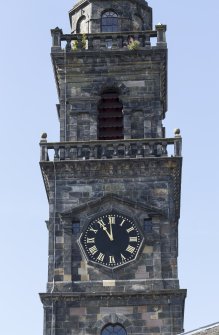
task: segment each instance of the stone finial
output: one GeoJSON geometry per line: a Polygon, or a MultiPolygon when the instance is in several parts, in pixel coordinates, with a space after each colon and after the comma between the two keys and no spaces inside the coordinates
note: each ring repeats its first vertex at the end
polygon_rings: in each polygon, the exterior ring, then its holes
{"type": "Polygon", "coordinates": [[[47,142],[47,133],[43,133],[41,136],[41,141],[39,142],[47,142]]]}
{"type": "Polygon", "coordinates": [[[167,28],[167,25],[163,24],[159,22],[155,27],[156,27],[156,30],[161,31],[162,31],[166,32],[167,28]]]}
{"type": "Polygon", "coordinates": [[[176,128],[174,131],[175,137],[181,137],[181,133],[180,135],[181,132],[179,128],[176,128]]]}
{"type": "Polygon", "coordinates": [[[54,28],[56,29],[51,29],[52,43],[52,47],[59,48],[61,47],[61,37],[63,34],[62,28],[61,30],[59,27],[54,28]]]}

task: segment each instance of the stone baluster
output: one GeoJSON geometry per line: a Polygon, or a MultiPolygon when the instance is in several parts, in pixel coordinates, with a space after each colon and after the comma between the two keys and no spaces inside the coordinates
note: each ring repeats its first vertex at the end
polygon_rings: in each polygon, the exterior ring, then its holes
{"type": "Polygon", "coordinates": [[[76,159],[81,159],[82,157],[82,146],[80,145],[79,144],[76,148],[76,159]]]}
{"type": "Polygon", "coordinates": [[[77,152],[77,147],[76,146],[72,146],[70,150],[70,158],[74,160],[78,159],[77,152]]]}
{"type": "Polygon", "coordinates": [[[129,157],[130,155],[130,143],[126,143],[128,144],[124,144],[124,151],[125,157],[129,157]]]}
{"type": "Polygon", "coordinates": [[[149,142],[149,148],[150,146],[149,154],[150,156],[154,156],[155,154],[154,142],[149,142]]]}
{"type": "Polygon", "coordinates": [[[154,155],[157,156],[161,156],[162,154],[162,147],[160,143],[155,143],[154,146],[154,155]]]}
{"type": "Polygon", "coordinates": [[[100,49],[105,49],[106,47],[106,36],[101,36],[100,39],[100,49]]]}
{"type": "Polygon", "coordinates": [[[140,34],[139,37],[140,47],[145,47],[145,35],[140,34]]]}
{"type": "Polygon", "coordinates": [[[167,142],[162,142],[162,154],[163,156],[167,156],[168,155],[167,146],[168,145],[167,142]]]}
{"type": "Polygon", "coordinates": [[[67,41],[66,45],[65,50],[66,48],[66,52],[70,52],[72,48],[71,45],[71,39],[70,38],[66,38],[66,43],[67,41]]]}
{"type": "Polygon", "coordinates": [[[65,148],[65,158],[66,160],[70,160],[70,148],[71,150],[70,146],[67,145],[65,148]]]}
{"type": "Polygon", "coordinates": [[[174,155],[177,156],[181,157],[182,153],[182,140],[180,132],[180,129],[175,129],[174,133],[175,133],[174,149],[174,155]]]}
{"type": "Polygon", "coordinates": [[[81,50],[83,46],[82,43],[82,35],[78,35],[77,38],[78,46],[78,50],[81,50]]]}
{"type": "Polygon", "coordinates": [[[112,38],[112,49],[117,49],[118,47],[118,42],[117,37],[118,39],[117,35],[113,35],[112,38]]]}
{"type": "Polygon", "coordinates": [[[145,36],[145,44],[146,48],[147,46],[151,46],[150,36],[151,35],[147,34],[145,36]]]}
{"type": "Polygon", "coordinates": [[[117,35],[117,44],[118,48],[123,48],[123,38],[120,34],[118,37],[117,35]]]}
{"type": "Polygon", "coordinates": [[[126,36],[123,36],[123,44],[122,42],[123,47],[127,48],[129,42],[128,39],[128,35],[124,35],[126,36]]]}
{"type": "Polygon", "coordinates": [[[95,159],[95,145],[90,145],[90,159],[95,159]]]}
{"type": "Polygon", "coordinates": [[[118,158],[118,144],[113,144],[113,158],[118,158]]]}
{"type": "Polygon", "coordinates": [[[47,142],[47,135],[48,134],[44,133],[41,135],[40,146],[41,144],[40,160],[43,161],[49,161],[48,153],[47,144],[46,146],[47,142]]]}
{"type": "Polygon", "coordinates": [[[54,146],[54,153],[55,151],[54,155],[54,159],[55,161],[59,160],[60,156],[59,155],[59,148],[60,150],[59,146],[54,146]]]}
{"type": "Polygon", "coordinates": [[[93,37],[88,35],[87,40],[88,38],[88,50],[92,50],[93,48],[93,37]]]}
{"type": "Polygon", "coordinates": [[[146,157],[150,155],[150,147],[148,143],[144,143],[143,146],[143,157],[146,157]]]}
{"type": "Polygon", "coordinates": [[[106,155],[106,148],[107,150],[106,145],[102,145],[101,150],[102,151],[101,154],[101,159],[106,159],[107,158],[106,155]]]}
{"type": "Polygon", "coordinates": [[[65,160],[65,146],[61,147],[60,148],[59,152],[60,158],[60,160],[65,160]]]}
{"type": "Polygon", "coordinates": [[[90,146],[82,146],[82,151],[83,159],[90,159],[90,146]]]}
{"type": "Polygon", "coordinates": [[[142,143],[138,142],[137,145],[137,156],[136,154],[137,158],[139,158],[143,157],[142,150],[142,143]]]}

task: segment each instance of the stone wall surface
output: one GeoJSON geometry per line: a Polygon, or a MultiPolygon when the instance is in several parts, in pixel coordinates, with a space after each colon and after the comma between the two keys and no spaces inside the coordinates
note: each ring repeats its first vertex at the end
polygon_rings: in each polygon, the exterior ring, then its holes
{"type": "Polygon", "coordinates": [[[98,137],[98,104],[101,98],[101,93],[105,90],[113,88],[118,90],[120,100],[123,105],[124,129],[124,139],[139,138],[163,137],[163,130],[162,121],[164,117],[165,110],[164,97],[160,100],[163,93],[165,95],[166,88],[164,84],[167,50],[163,49],[156,49],[117,52],[112,50],[100,52],[91,52],[87,51],[77,52],[53,54],[53,58],[56,65],[60,98],[60,137],[61,141],[83,141],[96,140],[98,137]]]}
{"type": "Polygon", "coordinates": [[[103,290],[117,292],[122,290],[133,291],[144,291],[179,288],[177,272],[177,258],[178,254],[177,241],[177,218],[175,205],[178,200],[177,185],[181,167],[181,159],[167,158],[159,162],[155,159],[141,159],[141,165],[139,160],[127,160],[103,161],[57,162],[54,175],[54,163],[42,163],[44,171],[49,181],[50,189],[49,197],[50,207],[49,232],[50,236],[49,251],[49,276],[48,291],[51,291],[53,277],[55,280],[55,290],[59,291],[86,292],[99,291],[103,290]],[[104,268],[88,262],[79,247],[78,240],[85,227],[97,214],[112,209],[132,217],[144,235],[145,239],[140,252],[136,260],[128,265],[113,271],[104,268]],[[144,222],[150,217],[152,224],[152,232],[144,231],[144,222]],[[79,224],[80,229],[75,233],[71,226],[75,224],[79,224]],[[55,239],[55,269],[54,266],[54,237],[55,239]],[[108,279],[116,282],[107,283],[108,279]],[[55,236],[54,233],[54,221],[55,223],[55,236]]]}
{"type": "MultiPolygon", "coordinates": [[[[90,335],[92,334],[99,335],[102,329],[105,325],[110,323],[114,324],[118,323],[123,324],[126,329],[128,335],[150,334],[154,335],[161,334],[177,334],[182,328],[182,320],[183,314],[182,305],[185,292],[179,292],[176,294],[170,292],[166,296],[164,292],[158,292],[153,296],[139,295],[131,296],[127,294],[115,296],[101,296],[93,297],[91,296],[76,298],[65,296],[61,296],[41,295],[41,298],[44,303],[50,304],[54,301],[53,309],[55,310],[55,327],[57,335],[72,335],[85,334],[90,335]]],[[[51,308],[47,308],[45,317],[46,329],[45,335],[49,335],[51,330],[51,324],[52,312],[51,308]]]]}

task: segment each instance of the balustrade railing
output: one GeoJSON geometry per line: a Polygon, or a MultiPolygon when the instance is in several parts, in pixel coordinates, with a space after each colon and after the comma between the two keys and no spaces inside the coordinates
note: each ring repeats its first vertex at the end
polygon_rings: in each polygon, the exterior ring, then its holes
{"type": "Polygon", "coordinates": [[[152,31],[144,31],[136,32],[138,31],[128,32],[99,33],[85,34],[63,34],[62,30],[58,28],[51,30],[52,38],[52,52],[55,51],[62,50],[63,44],[62,42],[65,42],[64,49],[65,47],[66,52],[86,50],[115,49],[119,49],[126,48],[132,50],[151,47],[151,38],[157,38],[157,46],[166,46],[166,36],[165,38],[166,26],[164,25],[157,25],[156,30],[152,31]]]}
{"type": "Polygon", "coordinates": [[[174,138],[153,139],[129,140],[96,141],[82,142],[68,142],[48,143],[46,140],[46,135],[44,134],[40,141],[41,153],[40,161],[50,161],[50,155],[52,150],[51,160],[58,161],[76,160],[111,159],[137,158],[150,157],[168,157],[168,152],[167,150],[169,146],[173,146],[174,148],[172,156],[181,156],[181,149],[182,147],[181,136],[177,136],[174,138]]]}

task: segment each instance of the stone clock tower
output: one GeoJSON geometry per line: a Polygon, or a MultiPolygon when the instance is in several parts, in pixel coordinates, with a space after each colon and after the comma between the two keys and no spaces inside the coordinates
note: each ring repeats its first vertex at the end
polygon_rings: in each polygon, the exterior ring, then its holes
{"type": "Polygon", "coordinates": [[[59,100],[57,109],[60,126],[60,141],[53,143],[47,142],[47,135],[43,134],[41,140],[41,157],[40,164],[49,204],[49,217],[47,224],[49,235],[48,281],[47,292],[40,295],[44,308],[44,335],[144,335],[173,335],[183,332],[184,305],[186,290],[180,290],[177,271],[178,243],[178,222],[180,214],[181,156],[181,140],[180,131],[176,129],[174,138],[166,138],[162,122],[167,112],[167,48],[165,36],[166,26],[159,24],[153,30],[152,19],[152,9],[145,0],[83,0],[77,2],[70,12],[71,34],[64,34],[60,28],[52,29],[52,59],[59,100]]]}

